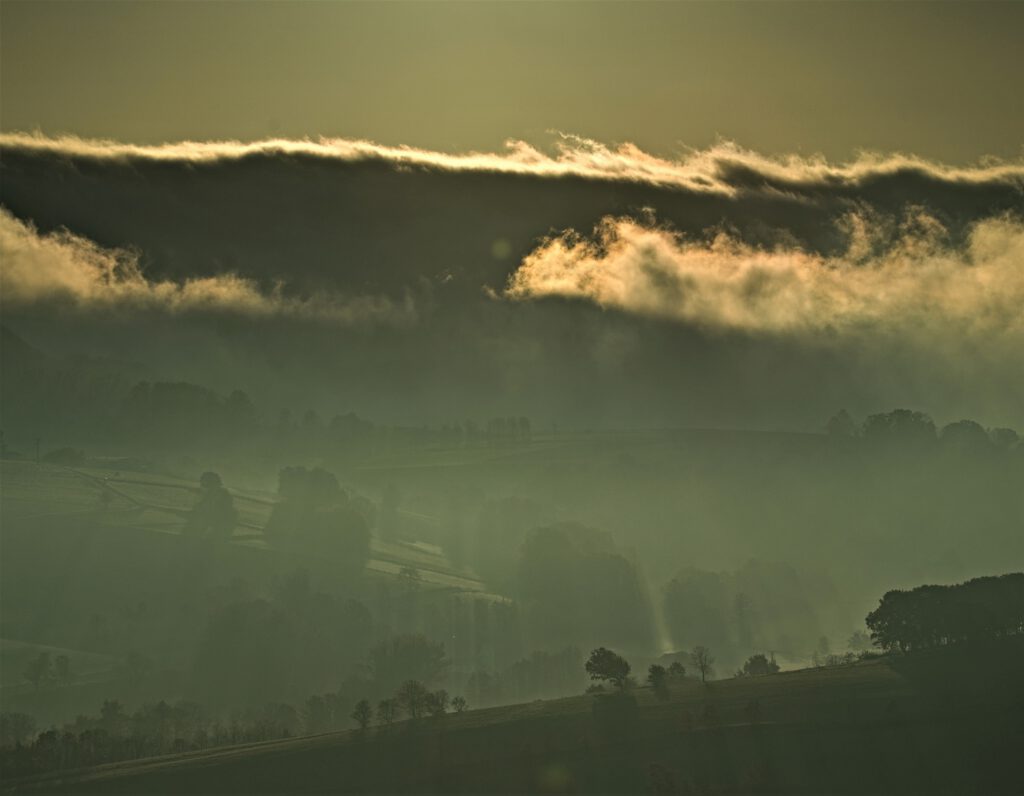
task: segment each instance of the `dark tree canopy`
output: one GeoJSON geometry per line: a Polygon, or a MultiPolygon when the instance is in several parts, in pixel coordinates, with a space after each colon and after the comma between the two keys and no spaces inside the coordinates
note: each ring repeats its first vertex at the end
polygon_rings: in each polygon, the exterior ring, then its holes
{"type": "Polygon", "coordinates": [[[920,649],[1024,633],[1024,573],[1013,573],[1000,576],[979,577],[953,586],[923,585],[909,591],[893,590],[884,595],[878,608],[868,614],[866,622],[874,642],[884,650],[906,652],[920,649]]]}
{"type": "Polygon", "coordinates": [[[764,653],[758,653],[749,657],[744,664],[741,673],[744,676],[758,676],[777,673],[780,669],[773,655],[769,658],[764,653]]]}
{"type": "Polygon", "coordinates": [[[585,665],[585,669],[592,680],[608,681],[621,689],[625,687],[631,668],[629,663],[622,657],[607,648],[601,647],[593,650],[585,665]]]}

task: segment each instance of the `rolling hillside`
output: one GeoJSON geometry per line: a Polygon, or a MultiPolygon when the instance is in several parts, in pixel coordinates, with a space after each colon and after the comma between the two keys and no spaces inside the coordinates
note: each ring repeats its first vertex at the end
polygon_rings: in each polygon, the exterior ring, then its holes
{"type": "Polygon", "coordinates": [[[983,651],[952,650],[916,658],[871,660],[845,666],[702,684],[692,679],[674,683],[669,701],[661,703],[645,688],[634,691],[635,699],[585,696],[477,711],[360,732],[352,731],[111,765],[7,784],[10,791],[70,793],[447,792],[615,792],[740,793],[759,792],[852,793],[1019,792],[1014,761],[1024,739],[1024,649],[1005,645],[983,651]]]}

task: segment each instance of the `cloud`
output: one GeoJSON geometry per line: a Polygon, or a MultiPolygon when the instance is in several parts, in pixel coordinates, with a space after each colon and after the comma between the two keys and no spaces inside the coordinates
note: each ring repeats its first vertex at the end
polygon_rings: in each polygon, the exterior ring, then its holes
{"type": "Polygon", "coordinates": [[[876,179],[909,172],[939,182],[968,185],[1002,184],[1024,193],[1024,159],[1009,161],[992,159],[974,166],[958,167],[934,162],[913,155],[864,153],[848,163],[831,164],[822,156],[786,155],[772,158],[725,141],[705,150],[688,150],[678,158],[657,158],[631,143],[610,146],[578,136],[557,133],[551,155],[522,140],[507,140],[504,152],[443,153],[409,146],[387,146],[364,140],[331,138],[305,139],[274,139],[252,142],[230,141],[186,141],[156,145],[139,145],[69,136],[49,137],[38,134],[0,133],[0,149],[22,153],[129,163],[155,162],[193,164],[211,164],[255,158],[304,157],[345,162],[379,160],[401,168],[422,168],[456,172],[488,172],[554,178],[571,177],[640,183],[732,197],[744,191],[753,193],[839,191],[858,188],[876,179]]]}
{"type": "Polygon", "coordinates": [[[334,294],[319,294],[308,297],[287,296],[280,285],[269,291],[263,291],[251,280],[230,274],[179,281],[147,279],[140,266],[140,253],[128,249],[104,248],[87,239],[64,230],[42,235],[34,228],[0,207],[0,293],[4,307],[14,308],[56,303],[85,311],[129,310],[173,313],[216,313],[258,317],[290,317],[347,325],[386,324],[407,324],[415,320],[416,312],[411,296],[401,303],[377,296],[345,297],[334,294]]]}
{"type": "Polygon", "coordinates": [[[1009,216],[975,222],[962,246],[952,244],[943,225],[923,212],[915,212],[901,222],[895,235],[869,218],[853,214],[845,220],[846,252],[829,258],[791,246],[756,248],[722,233],[710,241],[692,240],[672,230],[627,219],[605,218],[589,239],[570,231],[550,238],[524,259],[509,281],[503,295],[519,301],[553,296],[582,299],[607,308],[679,321],[709,330],[803,336],[885,334],[913,337],[925,342],[962,334],[996,343],[1009,337],[1024,342],[1024,223],[1009,216]],[[879,252],[878,239],[886,242],[879,252]]]}
{"type": "MultiPolygon", "coordinates": [[[[277,390],[348,397],[368,413],[443,417],[485,406],[495,413],[524,412],[596,424],[654,423],[799,425],[841,406],[862,414],[897,405],[924,407],[939,417],[984,416],[991,422],[1020,426],[1024,394],[1020,331],[1019,218],[1024,217],[1024,163],[1003,161],[954,168],[907,155],[864,155],[844,164],[811,157],[767,157],[729,144],[661,159],[634,148],[560,137],[550,152],[515,143],[504,152],[455,155],[351,141],[197,142],[144,147],[108,142],[0,135],[3,163],[0,198],[9,239],[26,248],[75,241],[73,265],[25,266],[16,285],[23,310],[4,319],[18,331],[58,350],[67,343],[137,361],[168,363],[181,378],[214,383],[229,371],[277,390]],[[361,333],[335,334],[295,318],[323,318],[361,333]],[[600,229],[589,241],[557,232],[600,229]],[[261,322],[223,323],[225,313],[261,322]],[[510,298],[497,302],[485,298],[486,287],[510,298]],[[575,301],[536,300],[552,295],[577,297],[575,301]]],[[[16,284],[4,273],[5,310],[16,284]]]]}

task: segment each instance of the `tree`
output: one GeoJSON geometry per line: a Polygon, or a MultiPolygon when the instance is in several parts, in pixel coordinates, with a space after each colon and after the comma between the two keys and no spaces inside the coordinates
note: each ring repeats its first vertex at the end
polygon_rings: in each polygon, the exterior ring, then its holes
{"type": "Polygon", "coordinates": [[[850,637],[847,642],[847,648],[854,652],[862,652],[871,648],[872,644],[869,634],[862,630],[856,630],[850,637]]]}
{"type": "Polygon", "coordinates": [[[702,683],[706,682],[707,676],[713,676],[713,664],[715,660],[708,648],[698,645],[691,653],[691,661],[696,669],[700,672],[702,683]]]}
{"type": "Polygon", "coordinates": [[[415,680],[407,680],[399,688],[395,697],[400,708],[413,720],[420,718],[426,708],[429,692],[422,682],[415,680]]]}
{"type": "Polygon", "coordinates": [[[326,732],[331,726],[331,711],[325,698],[319,695],[312,695],[306,701],[304,715],[307,732],[311,734],[326,732]]]}
{"type": "Polygon", "coordinates": [[[211,539],[229,539],[237,522],[237,514],[231,494],[224,487],[220,476],[212,471],[205,471],[200,478],[200,496],[188,516],[185,529],[188,533],[211,539]]]}
{"type": "Polygon", "coordinates": [[[1016,431],[1010,428],[1000,427],[990,429],[988,433],[993,444],[1000,449],[1009,450],[1015,447],[1019,443],[1020,438],[1016,431]]]}
{"type": "Polygon", "coordinates": [[[865,421],[863,427],[864,438],[868,440],[884,440],[897,441],[915,444],[931,442],[935,440],[936,430],[933,420],[926,414],[919,411],[904,409],[895,409],[891,412],[871,415],[865,421]]]}
{"type": "Polygon", "coordinates": [[[153,661],[143,654],[136,651],[130,651],[126,657],[125,664],[129,681],[133,685],[139,685],[153,667],[153,661]]]}
{"type": "Polygon", "coordinates": [[[67,686],[71,681],[73,677],[71,669],[71,662],[69,656],[61,654],[56,657],[54,663],[54,673],[57,680],[61,685],[67,686]]]}
{"type": "Polygon", "coordinates": [[[686,672],[684,665],[679,661],[673,661],[669,666],[667,671],[670,677],[675,678],[685,678],[686,672]]]}
{"type": "Polygon", "coordinates": [[[773,654],[770,659],[762,653],[758,653],[749,657],[744,664],[740,674],[743,676],[758,676],[776,673],[781,669],[775,660],[773,654]]]}
{"type": "Polygon", "coordinates": [[[425,701],[425,709],[431,716],[437,718],[446,714],[449,704],[449,696],[446,690],[441,689],[428,694],[425,701]]]}
{"type": "Polygon", "coordinates": [[[992,441],[988,433],[982,426],[974,421],[965,419],[945,425],[940,432],[940,439],[944,445],[966,452],[975,452],[987,450],[992,447],[992,441]]]}
{"type": "Polygon", "coordinates": [[[30,661],[24,672],[24,676],[33,686],[36,691],[37,689],[52,676],[52,665],[50,653],[46,652],[40,652],[37,656],[30,661]]]}
{"type": "Polygon", "coordinates": [[[853,437],[856,433],[856,426],[848,412],[844,409],[841,409],[828,420],[825,426],[826,434],[833,437],[853,437]]]}
{"type": "Polygon", "coordinates": [[[379,692],[388,692],[393,690],[406,680],[415,680],[429,686],[438,679],[449,664],[443,643],[431,641],[422,634],[396,636],[379,643],[372,648],[369,655],[370,665],[379,692]]]}
{"type": "Polygon", "coordinates": [[[457,696],[452,699],[451,705],[456,714],[462,714],[467,708],[467,700],[462,696],[457,696]]]}
{"type": "Polygon", "coordinates": [[[101,709],[100,725],[110,736],[117,737],[120,735],[127,721],[127,717],[124,712],[123,705],[117,700],[104,700],[101,709]]]}
{"type": "Polygon", "coordinates": [[[885,651],[909,652],[914,650],[1024,633],[1024,573],[1012,573],[996,577],[982,577],[952,586],[925,585],[909,591],[893,590],[884,595],[877,609],[868,615],[866,621],[873,641],[885,651]]]}
{"type": "Polygon", "coordinates": [[[585,665],[585,669],[592,680],[609,681],[621,690],[625,688],[631,668],[628,662],[620,656],[603,646],[592,651],[591,655],[585,665]]]}
{"type": "Polygon", "coordinates": [[[391,725],[397,717],[399,708],[396,698],[389,698],[379,701],[377,708],[377,718],[378,722],[387,726],[391,725]]]}
{"type": "Polygon", "coordinates": [[[354,720],[358,723],[361,731],[366,730],[372,718],[372,709],[369,701],[365,699],[361,699],[356,704],[351,715],[354,720]]]}
{"type": "Polygon", "coordinates": [[[29,714],[18,712],[0,714],[0,747],[20,746],[34,735],[36,728],[35,721],[29,714]]]}
{"type": "Polygon", "coordinates": [[[612,536],[608,533],[574,523],[561,523],[556,525],[535,529],[524,540],[520,552],[517,587],[533,644],[548,648],[598,638],[621,648],[634,649],[646,648],[653,641],[653,626],[649,604],[633,564],[617,550],[612,536]]]}
{"type": "Polygon", "coordinates": [[[648,669],[647,681],[651,686],[656,697],[662,701],[667,701],[669,697],[668,680],[668,673],[664,666],[653,664],[648,669]]]}

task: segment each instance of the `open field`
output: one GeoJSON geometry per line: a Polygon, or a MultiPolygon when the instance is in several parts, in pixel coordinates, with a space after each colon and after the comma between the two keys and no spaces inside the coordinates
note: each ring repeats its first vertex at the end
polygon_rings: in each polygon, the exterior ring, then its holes
{"type": "Polygon", "coordinates": [[[1014,761],[1024,739],[1024,659],[1020,646],[980,652],[982,664],[958,650],[916,659],[875,659],[845,666],[702,684],[692,679],[674,683],[669,701],[658,702],[649,689],[635,689],[635,707],[620,698],[584,696],[476,711],[360,732],[352,731],[152,759],[12,783],[7,790],[22,792],[112,793],[399,792],[648,792],[660,782],[674,792],[719,793],[775,792],[838,793],[1020,792],[1014,761]]]}
{"type": "MultiPolygon", "coordinates": [[[[28,523],[66,524],[70,527],[82,520],[141,531],[180,534],[184,516],[195,502],[198,490],[195,484],[176,478],[157,474],[117,471],[86,467],[73,468],[22,461],[0,461],[0,483],[2,487],[2,510],[5,532],[15,533],[28,523]],[[111,496],[106,507],[101,506],[100,495],[105,491],[111,496]]],[[[390,542],[373,537],[368,571],[395,576],[405,567],[415,568],[425,586],[480,592],[484,591],[483,584],[469,573],[456,569],[435,546],[403,542],[390,542]]],[[[233,544],[260,550],[273,550],[260,537],[275,500],[271,495],[232,490],[239,516],[233,544]]]]}

